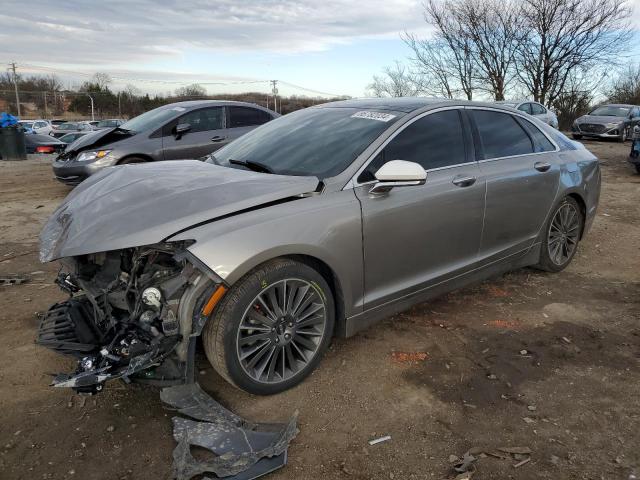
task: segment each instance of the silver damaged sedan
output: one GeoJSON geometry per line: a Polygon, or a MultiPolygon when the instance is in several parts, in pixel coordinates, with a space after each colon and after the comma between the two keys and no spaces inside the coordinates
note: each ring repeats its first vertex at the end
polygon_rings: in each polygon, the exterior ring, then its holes
{"type": "Polygon", "coordinates": [[[256,394],[274,394],[298,384],[318,365],[333,336],[348,337],[383,318],[448,291],[517,268],[529,266],[556,273],[568,266],[594,218],[601,189],[598,159],[579,144],[532,117],[508,107],[470,102],[404,98],[352,100],[326,104],[292,113],[265,124],[209,156],[205,162],[193,160],[110,167],[93,176],[72,191],[47,222],[40,236],[42,262],[58,260],[63,266],[57,282],[70,298],[52,306],[40,324],[37,343],[78,359],[76,370],[56,376],[53,385],[87,393],[99,392],[111,378],[166,385],[193,381],[196,344],[200,336],[207,357],[222,377],[241,389],[256,394]]]}

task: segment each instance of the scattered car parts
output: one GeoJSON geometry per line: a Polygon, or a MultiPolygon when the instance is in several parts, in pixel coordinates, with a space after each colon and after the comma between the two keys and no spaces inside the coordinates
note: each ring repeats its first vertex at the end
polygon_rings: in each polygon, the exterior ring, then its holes
{"type": "Polygon", "coordinates": [[[213,473],[218,478],[226,478],[230,480],[248,480],[256,478],[284,466],[287,460],[287,449],[290,442],[297,434],[297,411],[286,424],[256,424],[250,423],[226,409],[204,392],[196,382],[167,388],[161,390],[161,400],[172,407],[177,408],[178,412],[191,418],[173,417],[173,434],[177,444],[173,453],[174,476],[178,480],[188,480],[198,475],[213,473]],[[191,452],[191,447],[200,447],[212,453],[214,457],[207,460],[197,460],[191,452]]]}

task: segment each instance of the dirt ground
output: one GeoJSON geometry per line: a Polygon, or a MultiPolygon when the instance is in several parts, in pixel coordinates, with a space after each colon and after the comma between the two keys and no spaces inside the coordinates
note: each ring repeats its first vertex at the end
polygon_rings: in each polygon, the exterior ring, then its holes
{"type": "MultiPolygon", "coordinates": [[[[216,375],[203,357],[199,359],[199,382],[225,406],[253,421],[283,421],[298,409],[300,433],[289,448],[289,464],[269,479],[452,479],[451,455],[461,456],[471,448],[486,451],[505,446],[530,447],[531,461],[514,469],[519,459],[483,456],[477,461],[474,479],[628,479],[640,470],[640,180],[626,160],[629,146],[610,142],[586,142],[588,148],[601,158],[604,178],[601,203],[594,225],[569,269],[555,275],[524,269],[426,303],[387,320],[348,340],[336,340],[317,371],[297,388],[272,397],[254,397],[232,388],[216,375]],[[368,440],[389,434],[392,440],[369,447],[368,440]]],[[[110,383],[103,394],[88,398],[48,387],[51,373],[71,369],[72,362],[34,344],[38,313],[65,296],[52,284],[58,265],[38,263],[36,238],[43,221],[70,190],[52,180],[49,159],[35,157],[25,162],[0,162],[0,276],[17,273],[30,279],[25,285],[0,287],[0,479],[171,479],[171,413],[161,406],[157,388],[110,383]]]]}

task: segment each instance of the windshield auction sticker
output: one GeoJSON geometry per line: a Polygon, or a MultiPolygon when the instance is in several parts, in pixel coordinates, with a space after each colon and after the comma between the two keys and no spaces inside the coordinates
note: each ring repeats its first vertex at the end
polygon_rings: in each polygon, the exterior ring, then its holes
{"type": "Polygon", "coordinates": [[[397,116],[391,114],[371,111],[361,111],[352,115],[351,118],[362,118],[366,119],[379,121],[383,122],[387,122],[391,120],[397,116]]]}

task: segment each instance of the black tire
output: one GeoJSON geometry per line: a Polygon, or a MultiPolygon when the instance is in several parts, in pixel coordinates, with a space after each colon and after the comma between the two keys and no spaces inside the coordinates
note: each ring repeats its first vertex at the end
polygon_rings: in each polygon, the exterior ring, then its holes
{"type": "Polygon", "coordinates": [[[578,140],[582,139],[582,135],[576,134],[572,134],[573,139],[578,140]]]}
{"type": "Polygon", "coordinates": [[[544,229],[539,262],[535,267],[541,270],[549,272],[560,272],[569,265],[577,250],[584,226],[584,214],[578,202],[573,197],[565,197],[554,209],[545,225],[544,229]],[[557,217],[567,210],[575,215],[576,223],[570,227],[570,234],[573,238],[573,242],[567,238],[569,235],[562,236],[557,234],[558,230],[557,217]],[[572,248],[570,252],[566,250],[562,250],[559,255],[553,255],[560,242],[559,248],[563,249],[565,244],[572,244],[572,248]],[[569,253],[565,259],[564,252],[569,253]]]}
{"type": "Polygon", "coordinates": [[[627,140],[628,136],[628,129],[627,127],[623,127],[620,135],[618,139],[621,143],[623,143],[627,140]]]}
{"type": "Polygon", "coordinates": [[[637,174],[640,174],[640,164],[634,164],[637,174]]]}
{"type": "Polygon", "coordinates": [[[267,395],[278,393],[297,385],[315,369],[330,343],[335,323],[335,311],[333,295],[327,282],[316,270],[305,264],[288,259],[276,259],[254,269],[233,285],[216,307],[203,332],[203,345],[208,359],[216,371],[233,385],[252,394],[267,395]],[[276,326],[256,323],[250,316],[257,315],[272,321],[270,313],[277,312],[268,297],[272,291],[285,302],[287,312],[296,310],[293,305],[301,295],[298,305],[300,310],[295,317],[282,316],[275,320],[276,326]],[[298,327],[300,315],[321,304],[323,305],[323,326],[320,333],[316,333],[317,325],[298,327]],[[309,337],[300,338],[300,329],[314,328],[315,351],[309,351],[308,359],[296,341],[309,342],[309,337]],[[243,348],[240,343],[255,335],[263,337],[243,348]],[[243,360],[239,357],[246,355],[242,348],[255,349],[258,353],[243,360]],[[263,309],[259,303],[264,293],[268,305],[263,309]],[[287,326],[295,325],[286,341],[285,330],[287,326]],[[320,301],[301,308],[308,303],[309,295],[320,301]],[[255,372],[263,362],[265,357],[264,374],[255,372]],[[263,357],[253,366],[249,365],[261,352],[263,357]],[[256,326],[256,330],[249,330],[247,322],[256,326]],[[260,347],[258,342],[265,342],[267,346],[260,347]],[[275,355],[276,368],[271,367],[275,355]],[[287,290],[291,296],[291,302],[287,296],[287,290]],[[274,380],[267,377],[273,374],[274,380]]]}
{"type": "Polygon", "coordinates": [[[132,156],[133,157],[128,157],[118,162],[118,165],[124,165],[133,164],[146,163],[146,161],[144,158],[132,156]]]}

